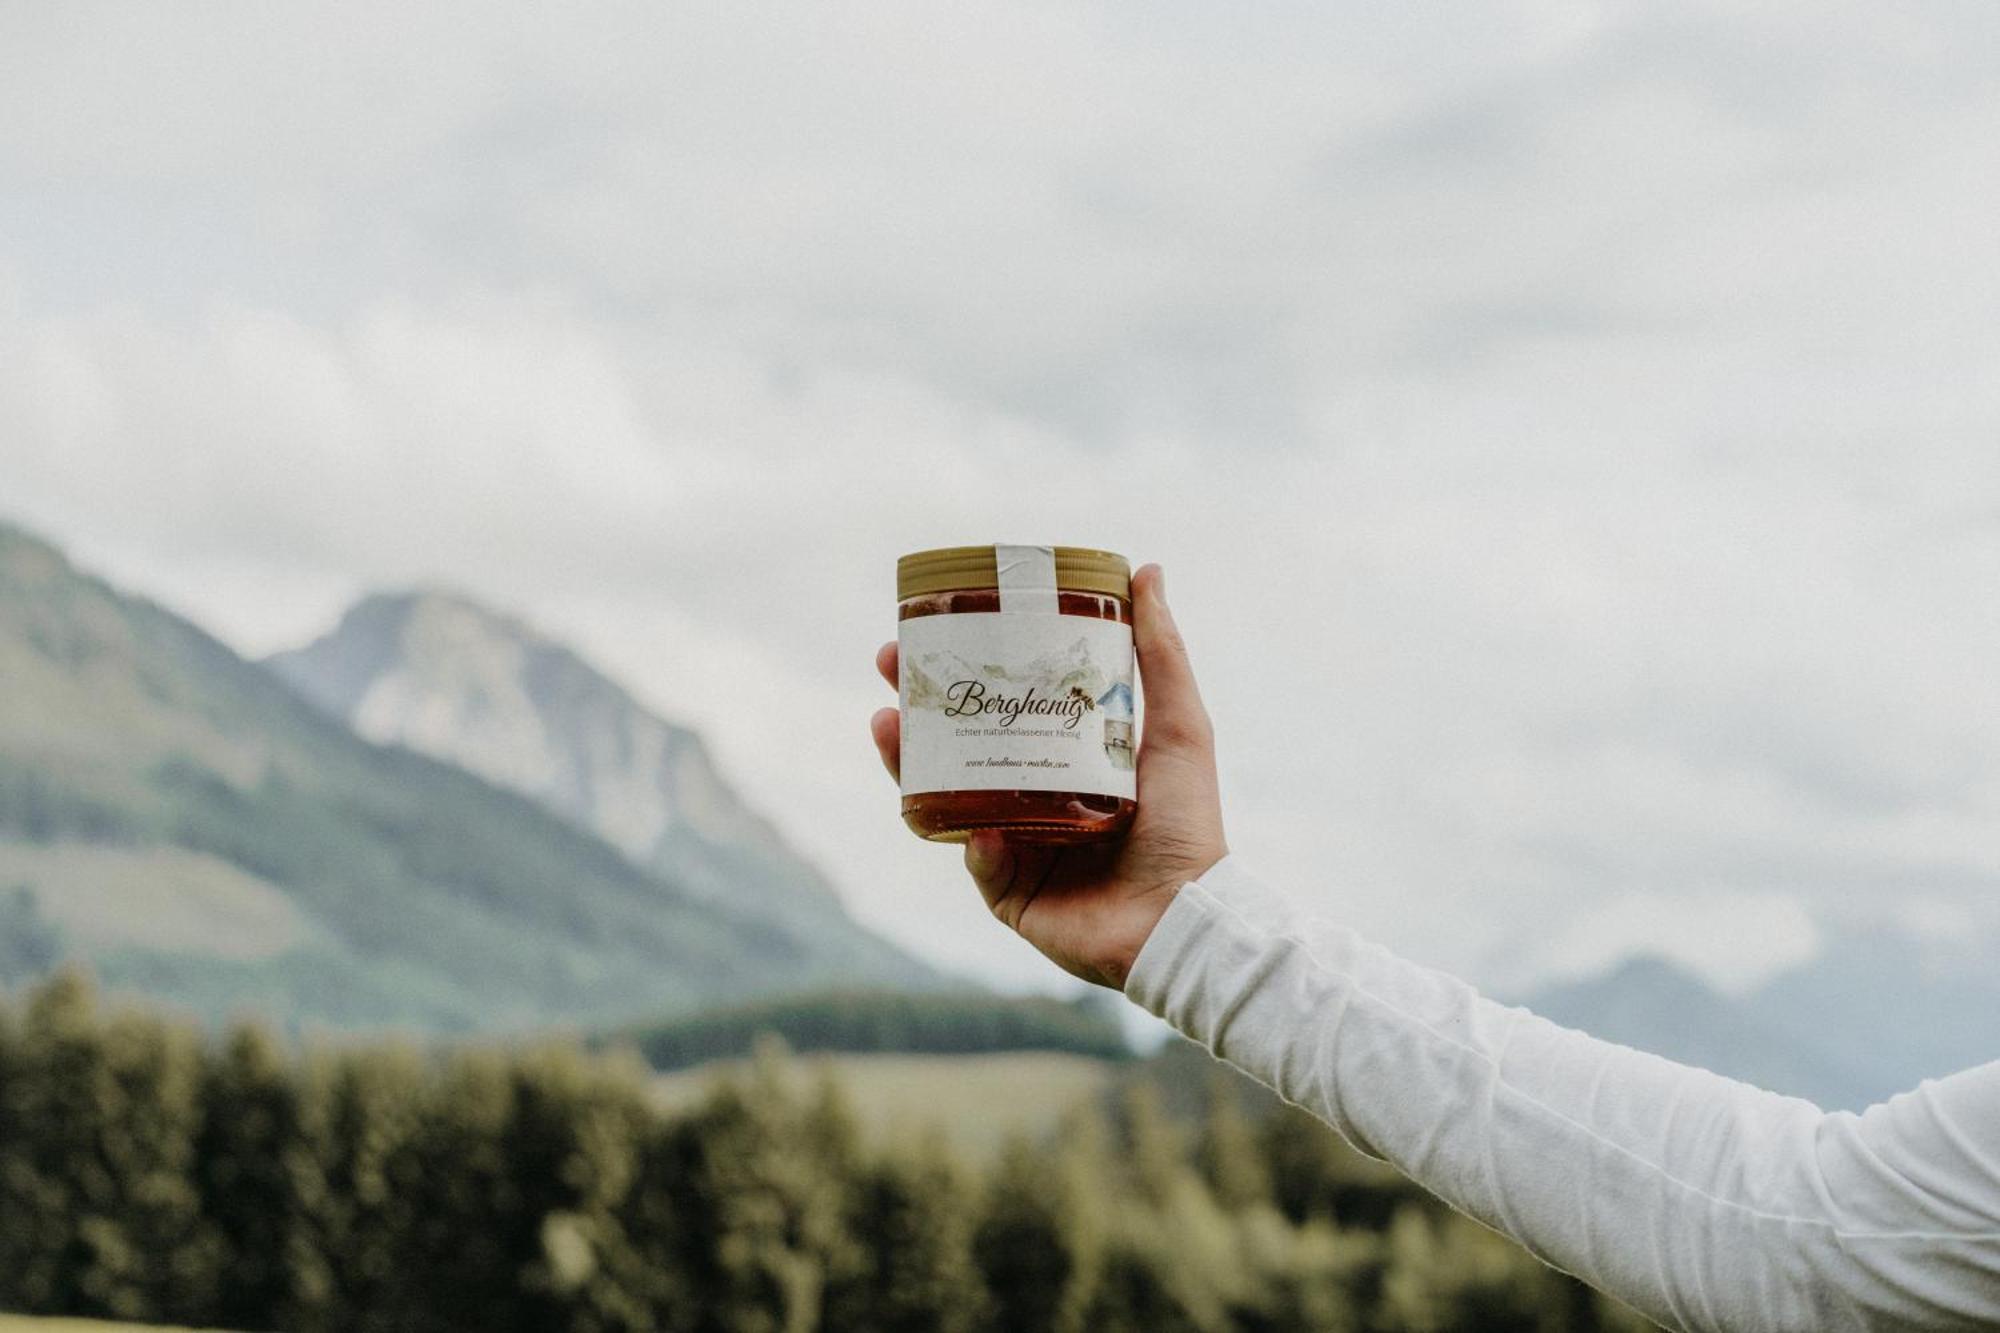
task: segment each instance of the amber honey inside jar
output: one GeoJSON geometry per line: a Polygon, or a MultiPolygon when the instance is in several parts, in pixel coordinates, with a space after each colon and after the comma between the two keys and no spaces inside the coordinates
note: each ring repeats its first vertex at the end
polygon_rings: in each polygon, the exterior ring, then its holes
{"type": "Polygon", "coordinates": [[[995,546],[940,548],[898,560],[899,690],[902,718],[902,813],[910,828],[928,840],[963,841],[976,829],[998,829],[1024,841],[1078,844],[1122,835],[1136,812],[1130,568],[1124,557],[1090,548],[995,546]]]}

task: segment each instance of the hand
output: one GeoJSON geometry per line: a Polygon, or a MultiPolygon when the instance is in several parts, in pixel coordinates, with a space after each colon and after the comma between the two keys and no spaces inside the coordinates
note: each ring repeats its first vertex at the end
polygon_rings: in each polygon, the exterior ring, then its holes
{"type": "MultiPolygon", "coordinates": [[[[995,830],[976,831],[966,845],[965,864],[993,914],[1054,962],[1084,980],[1122,990],[1138,953],[1181,885],[1202,875],[1228,852],[1223,834],[1211,723],[1199,695],[1184,644],[1165,601],[1163,573],[1156,564],[1137,571],[1132,580],[1135,648],[1145,691],[1146,719],[1137,765],[1138,811],[1127,836],[1115,842],[1064,847],[1011,842],[995,830]]],[[[892,778],[900,768],[900,717],[897,708],[879,710],[870,721],[876,745],[892,778]]],[[[877,667],[893,688],[898,682],[898,649],[892,641],[877,653],[877,667]]]]}

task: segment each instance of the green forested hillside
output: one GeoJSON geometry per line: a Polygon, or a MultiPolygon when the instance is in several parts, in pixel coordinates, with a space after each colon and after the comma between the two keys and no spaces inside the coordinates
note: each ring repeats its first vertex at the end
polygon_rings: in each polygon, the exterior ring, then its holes
{"type": "Polygon", "coordinates": [[[555,1021],[605,1023],[782,990],[876,980],[799,932],[690,897],[537,805],[410,752],[367,744],[187,621],[75,571],[54,548],[0,525],[0,981],[21,978],[56,956],[85,960],[110,987],[140,991],[210,1016],[252,1010],[289,1025],[410,1025],[433,1030],[512,1028],[555,1021]]]}
{"type": "Polygon", "coordinates": [[[663,1071],[748,1055],[762,1035],[777,1036],[796,1052],[889,1052],[911,1054],[964,1054],[1032,1050],[1058,1051],[1120,1060],[1130,1053],[1117,1018],[1090,995],[1071,1002],[1045,997],[1006,998],[973,993],[919,993],[879,991],[846,991],[788,997],[703,1012],[682,1018],[620,1030],[601,1039],[601,1044],[631,1046],[655,1069],[663,1071]]]}

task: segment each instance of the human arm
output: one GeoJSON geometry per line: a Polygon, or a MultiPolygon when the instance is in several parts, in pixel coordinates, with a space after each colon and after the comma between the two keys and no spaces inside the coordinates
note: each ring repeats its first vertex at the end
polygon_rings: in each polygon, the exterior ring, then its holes
{"type": "MultiPolygon", "coordinates": [[[[1114,987],[1471,1215],[1512,1236],[1545,1259],[1674,1327],[1743,1329],[2000,1328],[2000,1064],[1934,1083],[1859,1116],[1837,1114],[1591,1038],[1484,999],[1462,982],[1397,958],[1266,887],[1226,853],[1211,734],[1156,568],[1134,576],[1135,630],[1148,713],[1139,758],[1139,813],[1125,842],[1079,854],[1010,846],[989,835],[970,844],[966,863],[993,913],[1072,973],[1114,987]]],[[[892,773],[898,759],[894,709],[875,716],[875,739],[892,773]]],[[[897,665],[892,644],[877,662],[893,684],[897,665]]]]}
{"type": "Polygon", "coordinates": [[[1582,1035],[1481,997],[1464,983],[1402,959],[1304,911],[1229,858],[1181,890],[1134,963],[1126,994],[1214,1052],[1333,1125],[1362,1150],[1387,1159],[1455,1206],[1517,1239],[1544,1259],[1677,1329],[2000,1328],[2000,1062],[1922,1087],[1861,1114],[1836,1113],[1582,1035]]]}

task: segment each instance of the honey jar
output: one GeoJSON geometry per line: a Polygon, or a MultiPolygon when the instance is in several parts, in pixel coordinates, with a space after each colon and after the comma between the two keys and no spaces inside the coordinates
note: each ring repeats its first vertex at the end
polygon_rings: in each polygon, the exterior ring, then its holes
{"type": "Polygon", "coordinates": [[[897,571],[902,814],[909,827],[928,840],[963,841],[976,829],[998,829],[1021,841],[1076,844],[1114,837],[1126,831],[1136,811],[1135,714],[1130,566],[1121,555],[1079,547],[990,545],[927,550],[899,558],[897,571]]]}

